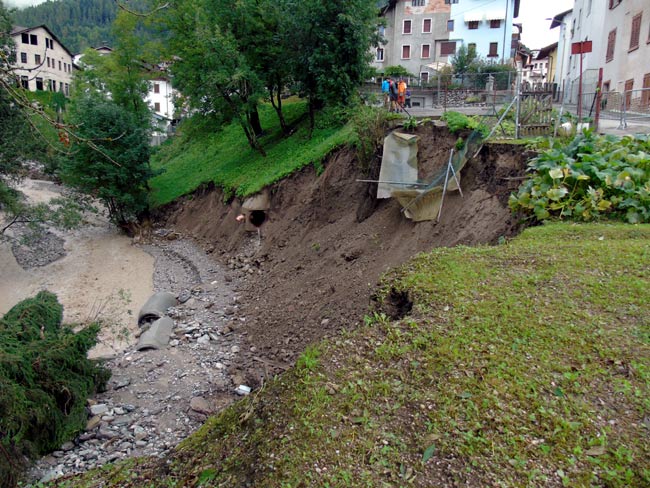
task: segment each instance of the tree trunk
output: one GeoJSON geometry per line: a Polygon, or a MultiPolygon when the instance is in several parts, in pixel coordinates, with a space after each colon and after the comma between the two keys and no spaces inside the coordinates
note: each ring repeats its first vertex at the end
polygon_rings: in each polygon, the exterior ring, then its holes
{"type": "Polygon", "coordinates": [[[268,87],[271,97],[270,96],[272,105],[275,110],[278,117],[280,123],[281,129],[284,135],[289,135],[290,131],[287,125],[283,115],[282,108],[282,102],[281,95],[282,89],[281,87],[282,85],[280,81],[277,86],[277,99],[276,101],[275,94],[276,91],[273,86],[268,87]]]}
{"type": "Polygon", "coordinates": [[[257,107],[248,111],[246,115],[251,128],[254,134],[258,137],[263,134],[263,130],[261,124],[257,107]]]}
{"type": "Polygon", "coordinates": [[[309,139],[311,139],[312,138],[313,132],[315,125],[315,106],[314,101],[312,97],[311,98],[310,96],[308,105],[309,113],[310,126],[309,127],[309,139]]]}

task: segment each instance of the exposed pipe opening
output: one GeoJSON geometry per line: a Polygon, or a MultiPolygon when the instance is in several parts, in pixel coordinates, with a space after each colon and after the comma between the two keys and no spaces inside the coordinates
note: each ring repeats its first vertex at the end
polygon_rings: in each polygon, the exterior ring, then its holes
{"type": "Polygon", "coordinates": [[[266,212],[262,210],[252,210],[249,215],[249,222],[254,226],[259,228],[265,221],[266,219],[266,212]]]}

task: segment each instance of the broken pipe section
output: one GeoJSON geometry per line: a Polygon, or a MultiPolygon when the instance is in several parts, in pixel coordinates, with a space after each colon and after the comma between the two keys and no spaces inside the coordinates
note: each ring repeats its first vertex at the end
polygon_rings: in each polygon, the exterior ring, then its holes
{"type": "Polygon", "coordinates": [[[246,199],[242,205],[242,213],[245,218],[245,231],[257,231],[266,221],[268,217],[268,212],[270,208],[270,201],[268,191],[264,189],[264,191],[246,199]]]}
{"type": "Polygon", "coordinates": [[[166,315],[167,309],[176,305],[177,301],[176,297],[171,293],[167,292],[158,292],[151,296],[140,310],[138,317],[138,325],[145,330],[140,337],[136,348],[137,350],[152,349],[159,349],[167,345],[169,342],[174,325],[173,320],[166,315]]]}

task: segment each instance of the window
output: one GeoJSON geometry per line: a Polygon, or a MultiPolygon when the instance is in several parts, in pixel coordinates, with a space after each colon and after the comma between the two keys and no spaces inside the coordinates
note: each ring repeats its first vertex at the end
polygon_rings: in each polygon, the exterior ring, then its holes
{"type": "Polygon", "coordinates": [[[440,54],[441,56],[445,56],[454,55],[456,51],[456,42],[441,42],[441,50],[440,54]]]}
{"type": "Polygon", "coordinates": [[[448,20],[447,23],[447,31],[450,32],[454,31],[454,20],[448,20]]]}
{"type": "Polygon", "coordinates": [[[21,63],[27,63],[27,53],[20,52],[20,57],[21,63]]]}
{"type": "Polygon", "coordinates": [[[49,80],[47,81],[48,91],[54,91],[53,86],[52,87],[53,81],[51,80],[49,80]]]}
{"type": "Polygon", "coordinates": [[[21,76],[21,84],[22,88],[27,89],[29,89],[29,80],[28,76],[21,76]]]}
{"type": "Polygon", "coordinates": [[[606,62],[609,62],[613,60],[614,54],[615,45],[616,37],[616,29],[613,29],[613,30],[609,32],[607,45],[606,56],[606,62]]]}
{"type": "Polygon", "coordinates": [[[429,73],[425,71],[420,73],[420,78],[423,83],[424,83],[428,82],[429,78],[429,73]]]}
{"type": "Polygon", "coordinates": [[[501,27],[501,20],[499,19],[492,19],[494,20],[490,20],[490,28],[497,28],[497,29],[501,27]]]}
{"type": "Polygon", "coordinates": [[[37,35],[33,34],[30,34],[30,44],[33,45],[38,45],[37,35]]]}
{"type": "Polygon", "coordinates": [[[60,59],[58,62],[58,68],[60,72],[62,69],[62,65],[60,59]]]}
{"type": "Polygon", "coordinates": [[[421,58],[430,58],[430,44],[423,44],[421,48],[421,58]]]}
{"type": "Polygon", "coordinates": [[[638,49],[639,45],[640,33],[641,28],[642,12],[633,17],[632,22],[632,27],[630,41],[629,51],[633,50],[638,49]]]}
{"type": "Polygon", "coordinates": [[[489,50],[488,57],[498,57],[498,43],[496,42],[491,42],[489,46],[489,50]]]}
{"type": "Polygon", "coordinates": [[[473,30],[478,29],[479,25],[479,21],[469,21],[468,24],[468,29],[473,30]]]}
{"type": "Polygon", "coordinates": [[[432,19],[428,18],[427,18],[423,20],[423,24],[422,31],[424,33],[431,33],[432,29],[432,19]]]}
{"type": "Polygon", "coordinates": [[[46,62],[48,69],[50,66],[50,57],[46,57],[46,62]]]}
{"type": "Polygon", "coordinates": [[[379,26],[378,31],[379,36],[384,37],[385,35],[385,26],[379,26]]]}
{"type": "Polygon", "coordinates": [[[37,77],[36,80],[36,90],[41,91],[43,91],[44,87],[43,83],[43,79],[39,77],[37,77]]]}
{"type": "Polygon", "coordinates": [[[403,45],[402,48],[402,59],[410,59],[410,45],[403,45]]]}
{"type": "Polygon", "coordinates": [[[425,6],[426,0],[412,0],[412,6],[416,7],[417,6],[425,6]]]}
{"type": "Polygon", "coordinates": [[[411,34],[412,30],[412,21],[410,20],[404,20],[403,23],[403,34],[411,34]]]}
{"type": "Polygon", "coordinates": [[[154,108],[155,112],[160,112],[160,104],[159,102],[155,102],[154,104],[154,108]]]}
{"type": "Polygon", "coordinates": [[[65,88],[64,92],[66,96],[69,96],[69,84],[67,83],[65,84],[65,88]]]}
{"type": "Polygon", "coordinates": [[[445,0],[445,2],[444,3],[448,5],[453,4],[458,4],[458,1],[460,0],[445,0]]]}
{"type": "Polygon", "coordinates": [[[618,6],[622,1],[623,0],[609,0],[609,9],[612,9],[618,6]]]}
{"type": "Polygon", "coordinates": [[[36,65],[40,65],[41,63],[41,56],[39,54],[35,54],[34,59],[35,57],[35,63],[36,65]]]}
{"type": "Polygon", "coordinates": [[[29,35],[26,33],[22,33],[21,36],[21,42],[24,44],[29,44],[29,35]]]}
{"type": "MultiPolygon", "coordinates": [[[[384,60],[384,49],[382,48],[377,48],[376,53],[376,61],[383,62],[384,60]]],[[[154,86],[154,90],[156,89],[154,86]]]]}

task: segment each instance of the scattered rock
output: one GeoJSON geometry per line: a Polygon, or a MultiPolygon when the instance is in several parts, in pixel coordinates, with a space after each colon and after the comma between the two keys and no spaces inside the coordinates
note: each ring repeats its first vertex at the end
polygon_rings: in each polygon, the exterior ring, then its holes
{"type": "Polygon", "coordinates": [[[193,397],[190,402],[190,407],[193,411],[207,415],[212,414],[212,409],[207,401],[202,397],[193,397]]]}

